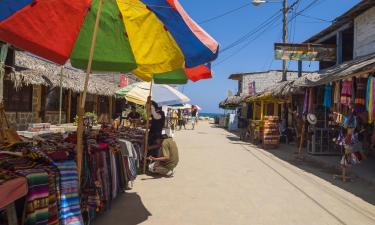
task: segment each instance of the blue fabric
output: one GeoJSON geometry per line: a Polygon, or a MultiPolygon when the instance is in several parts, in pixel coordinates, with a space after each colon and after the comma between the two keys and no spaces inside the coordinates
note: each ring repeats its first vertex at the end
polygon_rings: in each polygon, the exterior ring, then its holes
{"type": "Polygon", "coordinates": [[[325,84],[324,91],[324,97],[323,106],[326,108],[331,108],[332,104],[332,86],[328,84],[326,86],[325,84]]]}
{"type": "Polygon", "coordinates": [[[33,0],[1,0],[0,3],[0,21],[2,21],[6,19],[29,4],[33,2],[33,0]]]}
{"type": "Polygon", "coordinates": [[[370,103],[370,94],[371,96],[370,89],[372,80],[372,76],[369,76],[368,79],[366,93],[366,109],[369,113],[370,111],[369,105],[370,103]]]}
{"type": "Polygon", "coordinates": [[[185,22],[178,12],[169,5],[166,0],[143,0],[141,1],[149,7],[156,15],[160,19],[171,34],[183,53],[185,58],[186,65],[184,65],[188,68],[195,67],[206,63],[212,61],[218,57],[218,50],[215,54],[201,42],[190,29],[185,22]]]}
{"type": "Polygon", "coordinates": [[[155,84],[152,88],[152,100],[154,100],[159,106],[166,105],[174,105],[186,103],[176,95],[163,85],[159,85],[155,84]]]}

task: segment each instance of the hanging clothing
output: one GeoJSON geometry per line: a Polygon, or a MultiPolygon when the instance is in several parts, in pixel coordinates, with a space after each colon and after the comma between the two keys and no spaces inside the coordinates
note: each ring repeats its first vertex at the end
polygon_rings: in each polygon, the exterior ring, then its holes
{"type": "Polygon", "coordinates": [[[371,98],[372,94],[371,96],[372,90],[372,76],[369,76],[368,78],[366,92],[366,108],[367,112],[370,112],[371,105],[372,101],[371,98]]]}
{"type": "Polygon", "coordinates": [[[308,107],[309,103],[308,105],[309,97],[309,91],[310,90],[306,89],[304,98],[303,113],[303,114],[307,114],[308,112],[308,107]]]}
{"type": "Polygon", "coordinates": [[[369,88],[368,89],[368,102],[367,109],[369,116],[369,121],[367,122],[372,123],[373,121],[372,111],[373,107],[373,94],[372,96],[373,90],[373,77],[371,77],[368,81],[369,88]]]}
{"type": "Polygon", "coordinates": [[[313,108],[314,104],[314,88],[310,88],[309,93],[309,98],[308,109],[308,113],[312,113],[314,110],[314,106],[313,108]]]}
{"type": "Polygon", "coordinates": [[[326,108],[331,108],[332,106],[332,86],[328,84],[326,84],[324,88],[324,95],[323,106],[326,108]]]}
{"type": "Polygon", "coordinates": [[[360,105],[365,106],[366,90],[366,79],[364,78],[358,78],[356,84],[357,82],[356,96],[355,100],[355,104],[356,104],[360,105]]]}
{"type": "Polygon", "coordinates": [[[340,94],[340,81],[336,82],[335,81],[334,90],[334,100],[333,98],[334,104],[339,104],[340,102],[341,95],[340,94]]]}
{"type": "Polygon", "coordinates": [[[352,90],[352,81],[346,80],[348,81],[343,81],[342,85],[341,100],[341,104],[347,106],[349,106],[351,102],[352,90]]]}

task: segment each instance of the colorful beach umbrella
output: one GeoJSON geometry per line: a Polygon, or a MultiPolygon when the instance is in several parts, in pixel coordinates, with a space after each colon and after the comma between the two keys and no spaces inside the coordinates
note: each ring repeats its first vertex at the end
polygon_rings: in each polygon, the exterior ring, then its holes
{"type": "MultiPolygon", "coordinates": [[[[53,0],[0,0],[0,40],[62,65],[70,59],[72,65],[77,68],[86,69],[87,73],[81,98],[81,102],[78,112],[79,117],[77,133],[77,155],[78,169],[82,168],[82,154],[83,114],[90,71],[103,71],[132,72],[144,81],[149,81],[161,77],[165,83],[183,83],[172,76],[175,72],[179,72],[187,68],[194,68],[216,59],[218,55],[218,43],[189,17],[177,0],[53,0]],[[173,81],[167,79],[171,77],[173,81]]],[[[146,133],[146,143],[148,138],[146,133]]]]}
{"type": "Polygon", "coordinates": [[[184,84],[189,80],[196,82],[203,79],[208,79],[212,78],[212,74],[211,70],[208,66],[202,65],[192,68],[177,69],[177,70],[169,72],[157,74],[154,75],[154,82],[157,84],[184,84]]]}
{"type": "MultiPolygon", "coordinates": [[[[170,105],[183,104],[190,101],[190,99],[176,89],[168,85],[153,84],[151,92],[152,92],[152,100],[156,102],[159,106],[170,105]]],[[[116,96],[124,97],[127,101],[135,103],[141,105],[145,105],[150,92],[150,83],[146,82],[139,82],[130,85],[116,92],[116,96]]]]}
{"type": "MultiPolygon", "coordinates": [[[[105,0],[103,2],[99,25],[96,36],[96,42],[92,64],[92,71],[113,71],[126,72],[131,71],[143,80],[150,81],[153,76],[160,82],[171,83],[186,83],[190,73],[185,71],[202,65],[215,59],[218,53],[218,43],[189,17],[177,0],[105,0]]],[[[88,62],[96,18],[101,0],[75,0],[73,5],[71,0],[46,1],[24,0],[15,1],[11,0],[1,0],[0,5],[0,40],[8,43],[59,64],[65,64],[69,58],[73,66],[82,69],[86,69],[88,62]]],[[[195,68],[194,76],[202,77],[195,68]]]]}

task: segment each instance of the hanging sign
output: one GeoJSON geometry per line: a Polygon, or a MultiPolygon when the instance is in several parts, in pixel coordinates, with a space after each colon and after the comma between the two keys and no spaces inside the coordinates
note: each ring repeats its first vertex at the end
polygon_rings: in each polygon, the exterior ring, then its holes
{"type": "Polygon", "coordinates": [[[120,88],[125,87],[128,85],[128,80],[127,76],[126,76],[122,74],[123,75],[120,75],[119,87],[122,87],[120,88]]]}
{"type": "Polygon", "coordinates": [[[275,59],[284,60],[290,60],[313,61],[336,61],[336,45],[308,44],[299,44],[279,43],[275,43],[275,59]]]}

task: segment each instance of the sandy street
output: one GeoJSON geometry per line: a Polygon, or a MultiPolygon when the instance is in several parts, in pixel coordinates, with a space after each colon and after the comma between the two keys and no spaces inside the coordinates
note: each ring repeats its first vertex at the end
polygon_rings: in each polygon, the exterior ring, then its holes
{"type": "MultiPolygon", "coordinates": [[[[110,211],[102,215],[95,221],[93,225],[133,225],[137,224],[160,225],[290,225],[324,225],[347,224],[360,225],[375,224],[375,207],[372,200],[357,196],[331,183],[330,179],[324,179],[280,159],[268,152],[254,147],[247,143],[239,142],[237,137],[226,131],[213,125],[201,122],[195,130],[178,131],[176,139],[180,154],[180,163],[177,168],[174,178],[156,178],[140,175],[134,184],[134,188],[115,201],[110,211]]],[[[360,190],[360,183],[354,183],[350,185],[357,185],[360,190]]],[[[372,195],[364,192],[362,196],[372,195]]]]}

